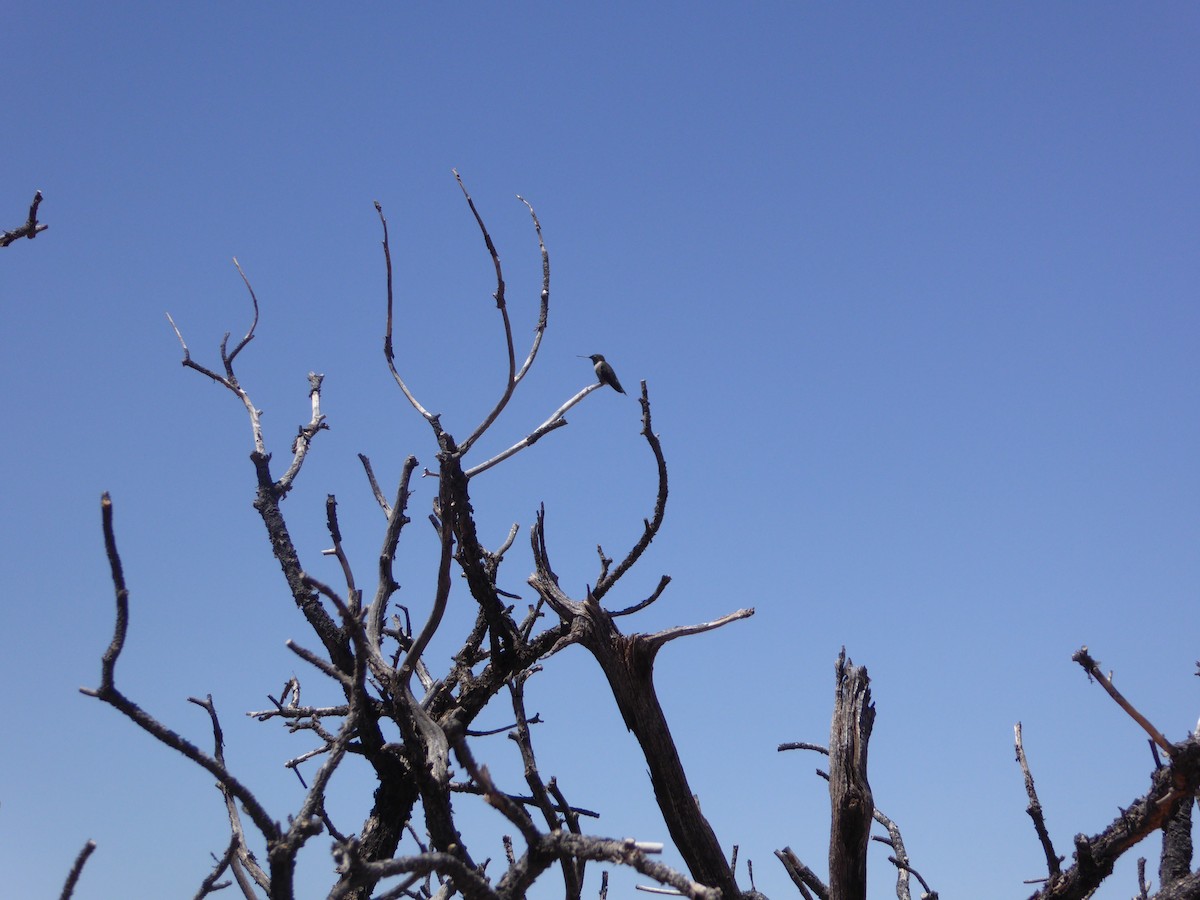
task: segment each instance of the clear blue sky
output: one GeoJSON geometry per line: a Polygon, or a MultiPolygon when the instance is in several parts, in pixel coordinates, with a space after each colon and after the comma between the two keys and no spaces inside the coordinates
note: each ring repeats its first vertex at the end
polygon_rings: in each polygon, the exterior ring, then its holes
{"type": "MultiPolygon", "coordinates": [[[[592,378],[583,354],[606,353],[629,390],[646,379],[673,480],[665,532],[613,603],[635,602],[666,572],[673,586],[634,626],[646,631],[756,606],[754,618],[665,649],[657,679],[694,786],[722,841],[754,859],[757,886],[774,898],[795,896],[772,851],[787,845],[823,872],[826,796],[812,757],[774,752],[779,741],[826,741],[838,647],[871,670],[878,713],[870,764],[877,803],[901,825],[914,863],[945,897],[1019,898],[1043,869],[1011,743],[1019,719],[1060,853],[1146,789],[1151,760],[1144,736],[1068,659],[1085,642],[1157,726],[1177,740],[1196,724],[1200,369],[1197,247],[1200,236],[1200,13],[1194,4],[529,4],[391,5],[38,3],[5,10],[0,229],[21,224],[34,189],[44,191],[44,235],[0,251],[0,320],[6,427],[0,542],[6,597],[0,634],[0,895],[52,897],[85,838],[100,842],[76,896],[191,896],[227,835],[212,780],[76,689],[96,685],[113,614],[97,511],[101,491],[112,491],[134,611],[119,683],[161,719],[206,744],[206,717],[184,698],[211,692],[226,725],[229,761],[280,819],[296,808],[299,787],[278,765],[310,744],[244,718],[293,673],[318,681],[282,644],[306,640],[254,512],[247,419],[232,397],[180,366],[169,310],[200,361],[213,363],[222,332],[245,330],[249,304],[230,258],[237,255],[261,299],[262,322],[241,368],[279,459],[307,413],[306,372],[325,372],[328,421],[287,508],[308,566],[334,580],[322,527],[325,493],[336,492],[360,581],[368,581],[382,528],[354,455],[365,451],[388,484],[409,452],[433,464],[431,436],[390,383],[381,356],[384,286],[375,198],[391,221],[400,308],[397,347],[411,386],[454,432],[466,433],[499,391],[503,371],[489,260],[449,170],[461,170],[500,246],[517,333],[527,340],[535,318],[540,263],[520,193],[538,208],[553,265],[551,322],[538,366],[480,454],[514,441],[592,378]]],[[[615,554],[634,540],[652,504],[652,461],[640,440],[637,403],[606,391],[589,396],[564,428],[474,486],[486,543],[547,504],[556,565],[576,596],[596,577],[595,544],[615,554]]],[[[529,690],[541,763],[575,802],[603,811],[596,833],[665,839],[639,759],[587,654],[574,650],[551,660],[529,690]]],[[[400,553],[402,598],[418,615],[428,601],[430,535],[415,526],[400,553]]],[[[503,736],[475,750],[515,788],[520,770],[503,736]]],[[[503,585],[526,596],[530,562],[523,536],[505,564],[503,585]]],[[[321,840],[308,854],[312,885],[328,885],[329,861],[321,840]]],[[[872,897],[889,897],[892,874],[882,852],[874,856],[872,897]]],[[[472,852],[503,858],[481,812],[472,852]]],[[[1101,896],[1124,899],[1137,890],[1130,864],[1101,896]]],[[[354,831],[367,797],[336,805],[342,828],[354,831]]],[[[359,776],[348,768],[335,786],[351,794],[359,776]]]]}

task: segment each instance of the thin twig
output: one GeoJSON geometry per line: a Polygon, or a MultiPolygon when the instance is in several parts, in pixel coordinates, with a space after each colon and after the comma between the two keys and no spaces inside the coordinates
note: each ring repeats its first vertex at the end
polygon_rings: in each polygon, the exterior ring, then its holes
{"type": "Polygon", "coordinates": [[[387,221],[383,213],[381,205],[377,200],[374,204],[383,228],[383,239],[382,244],[385,256],[387,280],[387,316],[384,346],[385,359],[393,378],[411,404],[436,430],[440,427],[437,422],[437,417],[423,407],[408,388],[395,367],[393,337],[393,277],[387,221]]]}
{"type": "Polygon", "coordinates": [[[94,840],[89,839],[78,854],[67,877],[60,895],[60,900],[70,900],[83,869],[88,859],[97,846],[94,840]]]}

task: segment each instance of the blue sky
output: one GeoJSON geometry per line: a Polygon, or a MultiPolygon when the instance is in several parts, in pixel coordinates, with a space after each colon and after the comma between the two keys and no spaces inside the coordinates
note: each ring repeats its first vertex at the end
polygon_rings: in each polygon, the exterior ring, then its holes
{"type": "MultiPolygon", "coordinates": [[[[754,859],[757,886],[772,897],[795,896],[772,852],[786,845],[821,872],[827,800],[812,757],[774,752],[780,741],[826,741],[838,648],[871,670],[878,713],[870,757],[876,802],[901,825],[913,862],[943,896],[1022,897],[1043,869],[1011,743],[1018,719],[1060,853],[1077,831],[1096,832],[1149,783],[1146,738],[1068,659],[1085,642],[1157,727],[1176,740],[1196,725],[1200,369],[1198,285],[1200,14],[1192,4],[615,4],[365,5],[349,12],[310,4],[40,4],[6,10],[0,228],[19,225],[37,188],[48,232],[0,252],[0,326],[6,413],[0,697],[8,725],[0,766],[0,894],[53,896],[85,838],[100,842],[76,896],[191,896],[227,837],[212,781],[76,689],[96,685],[113,613],[97,513],[101,491],[112,491],[134,612],[118,683],[164,721],[206,743],[206,717],[184,698],[211,692],[226,725],[229,761],[280,819],[296,808],[299,788],[280,763],[309,745],[245,718],[294,672],[318,683],[282,643],[304,635],[254,513],[249,427],[234,398],[181,367],[169,310],[199,361],[213,364],[222,333],[246,329],[249,303],[230,257],[238,256],[260,299],[263,319],[239,369],[279,458],[308,414],[306,373],[325,372],[328,422],[286,507],[302,552],[319,568],[325,494],[337,493],[352,559],[366,579],[382,528],[354,455],[364,451],[388,484],[409,452],[433,464],[431,437],[389,380],[380,352],[385,290],[374,199],[390,220],[398,290],[397,357],[415,392],[456,433],[467,433],[496,397],[504,374],[490,263],[449,170],[460,170],[499,244],[518,336],[531,335],[541,270],[522,195],[535,204],[552,258],[551,319],[538,365],[479,457],[515,441],[592,378],[583,354],[606,353],[628,389],[647,380],[672,479],[665,530],[613,603],[636,602],[667,572],[674,583],[634,627],[647,631],[756,607],[754,618],[668,647],[658,660],[659,689],[694,784],[721,840],[754,859]]],[[[473,485],[486,543],[546,503],[555,564],[576,596],[596,577],[595,544],[614,554],[633,542],[653,503],[653,471],[632,398],[594,393],[558,432],[473,485]]],[[[597,833],[665,840],[634,745],[584,652],[554,657],[529,688],[540,761],[576,803],[603,811],[597,833]]],[[[431,536],[415,528],[400,549],[402,600],[417,613],[429,599],[431,536]]],[[[515,786],[520,762],[502,736],[475,751],[515,786]]],[[[506,589],[522,592],[531,564],[522,537],[505,565],[506,589]]],[[[473,852],[500,857],[496,820],[478,812],[473,852]]],[[[330,862],[319,840],[306,862],[313,886],[326,885],[330,862]]],[[[892,874],[882,852],[873,859],[873,897],[889,897],[892,874]]],[[[1136,889],[1131,863],[1099,897],[1129,897],[1136,889]]],[[[366,800],[352,797],[335,814],[351,830],[366,800]]],[[[360,775],[348,768],[335,785],[352,796],[360,775]]]]}

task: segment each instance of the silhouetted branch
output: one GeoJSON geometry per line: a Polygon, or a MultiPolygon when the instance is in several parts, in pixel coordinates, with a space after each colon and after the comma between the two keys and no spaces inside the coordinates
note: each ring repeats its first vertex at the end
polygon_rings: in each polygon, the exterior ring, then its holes
{"type": "Polygon", "coordinates": [[[658,487],[652,519],[644,521],[643,533],[638,541],[616,568],[599,579],[592,593],[598,602],[607,592],[637,561],[648,547],[661,527],[663,521],[668,493],[668,483],[665,459],[658,436],[652,431],[651,410],[646,383],[643,379],[641,383],[642,433],[656,460],[658,479],[658,487]]]}
{"type": "Polygon", "coordinates": [[[49,225],[38,223],[37,218],[38,209],[43,199],[41,191],[36,191],[29,209],[27,221],[17,229],[0,233],[0,247],[6,247],[22,238],[33,239],[38,234],[47,229],[49,225]]]}
{"type": "Polygon", "coordinates": [[[374,204],[383,228],[383,237],[382,244],[385,257],[387,281],[387,311],[384,347],[385,358],[390,372],[403,393],[417,412],[430,423],[436,434],[440,428],[438,417],[427,410],[420,404],[402,379],[395,367],[393,337],[393,277],[387,221],[383,213],[381,205],[377,200],[374,204]]]}
{"type": "Polygon", "coordinates": [[[65,882],[59,900],[70,900],[83,868],[91,854],[96,848],[95,840],[88,840],[77,856],[65,882]]]}

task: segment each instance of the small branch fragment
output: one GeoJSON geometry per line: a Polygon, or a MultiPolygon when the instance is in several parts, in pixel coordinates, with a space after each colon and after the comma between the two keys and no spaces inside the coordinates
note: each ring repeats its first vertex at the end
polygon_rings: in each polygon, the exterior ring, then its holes
{"type": "Polygon", "coordinates": [[[97,846],[94,840],[89,839],[76,857],[60,895],[60,900],[70,900],[83,869],[88,859],[97,846]]]}
{"type": "Polygon", "coordinates": [[[36,222],[38,209],[43,199],[41,191],[36,191],[29,209],[27,221],[21,226],[13,230],[0,233],[0,247],[6,247],[13,243],[21,238],[33,239],[38,234],[47,229],[48,225],[36,222]]]}
{"type": "Polygon", "coordinates": [[[805,900],[812,900],[814,895],[821,900],[829,900],[829,889],[812,870],[802,863],[790,847],[786,847],[782,850],[775,851],[776,856],[784,866],[795,885],[805,900]]]}

